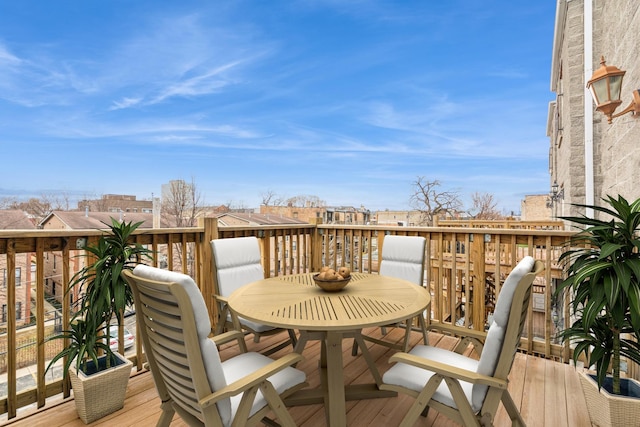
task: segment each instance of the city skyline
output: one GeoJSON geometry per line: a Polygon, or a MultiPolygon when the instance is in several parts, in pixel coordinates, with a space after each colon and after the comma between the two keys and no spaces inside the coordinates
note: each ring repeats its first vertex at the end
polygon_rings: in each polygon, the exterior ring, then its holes
{"type": "Polygon", "coordinates": [[[145,1],[96,3],[71,1],[60,4],[32,1],[4,3],[0,7],[0,142],[7,155],[0,173],[0,197],[36,198],[45,193],[64,193],[78,199],[103,194],[132,194],[143,200],[159,195],[162,184],[174,179],[195,180],[206,203],[258,207],[263,193],[273,192],[285,198],[301,195],[315,195],[331,206],[362,205],[371,210],[408,210],[413,183],[418,176],[440,181],[444,190],[457,191],[468,209],[472,192],[493,193],[501,210],[519,212],[523,196],[549,192],[547,121],[548,102],[554,98],[548,87],[556,3],[518,4],[502,0],[480,1],[459,0],[446,3],[314,0],[268,3],[248,1],[210,3],[190,0],[176,4],[145,1]]]}

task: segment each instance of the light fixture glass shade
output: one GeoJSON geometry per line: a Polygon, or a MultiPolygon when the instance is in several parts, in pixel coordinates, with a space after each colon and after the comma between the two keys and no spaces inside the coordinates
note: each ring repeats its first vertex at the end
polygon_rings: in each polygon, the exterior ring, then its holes
{"type": "Polygon", "coordinates": [[[608,78],[609,84],[609,92],[610,96],[609,101],[615,102],[621,100],[621,92],[623,75],[615,75],[617,76],[612,76],[608,78]]]}
{"type": "Polygon", "coordinates": [[[608,95],[607,84],[606,79],[602,79],[594,82],[590,85],[589,89],[592,95],[594,103],[598,106],[604,102],[607,102],[609,97],[608,95]]]}
{"type": "Polygon", "coordinates": [[[612,117],[615,110],[621,103],[620,96],[622,85],[622,80],[626,72],[621,70],[614,66],[607,66],[603,56],[601,58],[601,67],[593,73],[592,78],[588,81],[587,86],[591,93],[597,109],[607,116],[609,123],[611,123],[612,117]]]}

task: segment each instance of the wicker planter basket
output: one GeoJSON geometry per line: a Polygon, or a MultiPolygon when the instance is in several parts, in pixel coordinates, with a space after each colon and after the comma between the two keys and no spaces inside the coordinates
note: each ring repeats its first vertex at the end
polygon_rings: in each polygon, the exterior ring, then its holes
{"type": "MultiPolygon", "coordinates": [[[[620,427],[618,426],[633,427],[640,426],[640,398],[632,397],[625,397],[608,393],[603,387],[598,391],[598,386],[595,380],[586,372],[580,372],[580,378],[591,421],[593,425],[601,427],[620,427]]],[[[631,382],[630,387],[640,390],[640,383],[632,379],[622,379],[631,382]]]]}
{"type": "Polygon", "coordinates": [[[133,363],[118,353],[113,353],[119,360],[119,365],[86,376],[83,372],[76,372],[75,368],[70,369],[69,373],[73,391],[76,409],[81,420],[86,424],[90,423],[122,408],[125,400],[126,390],[133,363]]]}

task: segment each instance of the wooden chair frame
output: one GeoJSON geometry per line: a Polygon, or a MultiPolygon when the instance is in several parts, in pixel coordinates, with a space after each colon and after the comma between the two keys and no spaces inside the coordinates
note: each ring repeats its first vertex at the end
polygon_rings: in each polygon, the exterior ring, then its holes
{"type": "MultiPolygon", "coordinates": [[[[274,335],[285,331],[289,334],[289,339],[261,353],[268,356],[290,345],[295,348],[297,341],[297,337],[294,330],[289,330],[281,328],[275,328],[265,331],[257,331],[249,326],[242,323],[236,314],[229,308],[227,297],[221,294],[219,283],[218,269],[216,261],[216,250],[214,246],[215,239],[210,242],[212,251],[214,295],[213,296],[217,311],[216,323],[214,333],[218,335],[226,331],[234,330],[241,331],[246,334],[252,334],[254,342],[258,343],[262,337],[274,335]]],[[[241,345],[241,350],[246,351],[246,345],[243,341],[241,345]]]]}
{"type": "MultiPolygon", "coordinates": [[[[417,319],[417,327],[413,326],[414,318],[404,319],[404,321],[382,326],[380,328],[382,337],[378,338],[370,335],[362,335],[363,340],[407,353],[410,341],[410,335],[412,331],[421,332],[424,344],[428,345],[428,328],[429,320],[425,318],[424,314],[430,312],[430,306],[424,311],[426,312],[414,317],[417,319]],[[398,344],[383,339],[390,327],[404,328],[405,332],[402,344],[398,344]]],[[[419,275],[421,279],[424,278],[424,270],[426,243],[426,239],[422,238],[422,251],[421,270],[419,275]]],[[[354,341],[352,348],[352,355],[356,357],[358,350],[358,343],[354,341]]],[[[382,254],[381,266],[382,271],[382,265],[385,261],[384,256],[384,241],[389,236],[385,236],[380,253],[382,254]]],[[[421,283],[416,283],[416,286],[425,286],[421,283]]],[[[414,236],[396,236],[399,237],[416,237],[414,236]]]]}
{"type": "MultiPolygon", "coordinates": [[[[165,427],[169,426],[176,411],[188,425],[200,425],[222,427],[223,423],[216,405],[221,400],[244,393],[231,426],[252,426],[262,423],[278,425],[265,417],[272,409],[284,427],[295,425],[282,400],[308,384],[304,382],[279,395],[267,378],[302,360],[302,356],[294,353],[287,355],[252,373],[214,392],[208,381],[197,333],[192,304],[185,290],[177,283],[155,281],[136,276],[128,269],[121,273],[133,290],[136,309],[136,316],[149,368],[152,373],[161,402],[162,413],[156,425],[165,427]],[[184,358],[176,357],[174,352],[171,358],[172,370],[163,367],[166,361],[161,351],[153,351],[159,344],[180,354],[185,353],[184,358]],[[254,399],[259,389],[268,404],[249,417],[254,399]],[[153,319],[153,324],[148,326],[149,319],[153,319]]],[[[244,344],[244,335],[238,331],[230,331],[211,338],[217,346],[235,340],[244,344]]]]}
{"type": "MultiPolygon", "coordinates": [[[[538,274],[544,270],[544,264],[540,261],[535,261],[532,271],[523,276],[517,285],[510,310],[508,326],[505,332],[503,345],[500,351],[495,371],[493,376],[482,375],[478,373],[406,353],[398,353],[390,358],[390,362],[400,362],[424,369],[434,373],[421,392],[397,385],[385,384],[380,389],[396,391],[410,395],[416,399],[412,406],[401,423],[402,427],[412,426],[421,414],[426,415],[430,407],[465,426],[492,426],[500,402],[502,402],[514,426],[525,426],[525,423],[507,389],[509,375],[520,340],[527,314],[533,281],[538,274]],[[474,412],[460,385],[460,381],[488,386],[488,390],[479,413],[474,412]],[[443,380],[447,385],[456,404],[455,408],[431,399],[443,380]]],[[[462,336],[462,341],[454,350],[461,354],[469,343],[473,344],[479,355],[482,351],[481,334],[470,330],[469,337],[462,336]]],[[[444,325],[438,325],[437,329],[444,331],[448,330],[444,325]]],[[[458,328],[454,331],[459,335],[461,330],[458,328]]]]}

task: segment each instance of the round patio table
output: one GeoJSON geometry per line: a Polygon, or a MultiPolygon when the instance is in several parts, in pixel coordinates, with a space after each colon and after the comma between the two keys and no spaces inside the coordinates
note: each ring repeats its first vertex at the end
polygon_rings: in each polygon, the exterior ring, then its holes
{"type": "Polygon", "coordinates": [[[323,371],[321,388],[316,390],[301,390],[287,399],[285,403],[292,405],[324,402],[328,424],[333,427],[346,425],[346,410],[345,401],[369,398],[388,397],[396,394],[377,389],[382,380],[363,340],[360,332],[363,328],[386,325],[412,318],[424,312],[430,302],[430,294],[426,289],[404,280],[375,274],[353,273],[350,283],[340,292],[325,292],[314,284],[312,273],[270,278],[250,283],[237,290],[229,296],[228,303],[231,310],[241,317],[275,327],[300,330],[300,338],[296,351],[301,352],[308,339],[322,339],[322,363],[323,371]],[[345,387],[343,377],[342,338],[355,338],[375,380],[375,384],[361,384],[345,387]]]}

